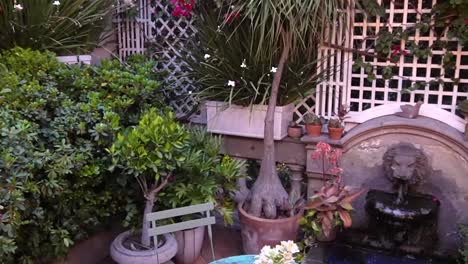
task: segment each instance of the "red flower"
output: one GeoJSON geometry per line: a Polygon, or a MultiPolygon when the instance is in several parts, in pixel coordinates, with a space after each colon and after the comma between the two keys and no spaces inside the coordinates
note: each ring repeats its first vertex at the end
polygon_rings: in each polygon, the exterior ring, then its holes
{"type": "Polygon", "coordinates": [[[464,19],[464,24],[467,25],[468,25],[468,19],[464,19]]]}
{"type": "Polygon", "coordinates": [[[191,13],[195,4],[195,0],[171,0],[172,4],[174,4],[174,8],[172,12],[172,15],[176,17],[182,17],[180,16],[186,17],[190,17],[191,15],[191,13]]]}
{"type": "Polygon", "coordinates": [[[226,14],[225,22],[228,23],[232,22],[234,20],[239,18],[240,16],[240,12],[236,11],[234,12],[233,12],[226,14]]]}

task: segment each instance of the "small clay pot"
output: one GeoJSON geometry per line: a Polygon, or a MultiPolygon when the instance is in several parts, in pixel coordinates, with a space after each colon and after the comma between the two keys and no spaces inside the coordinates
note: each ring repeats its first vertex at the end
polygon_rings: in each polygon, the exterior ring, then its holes
{"type": "Polygon", "coordinates": [[[302,137],[303,131],[303,130],[301,126],[291,126],[289,127],[288,128],[288,136],[292,138],[298,138],[302,137]]]}
{"type": "Polygon", "coordinates": [[[317,137],[321,135],[322,126],[320,125],[312,125],[306,124],[306,126],[307,134],[312,137],[317,137]]]}
{"type": "Polygon", "coordinates": [[[340,140],[343,134],[344,128],[336,128],[328,127],[329,138],[335,140],[340,140]]]}

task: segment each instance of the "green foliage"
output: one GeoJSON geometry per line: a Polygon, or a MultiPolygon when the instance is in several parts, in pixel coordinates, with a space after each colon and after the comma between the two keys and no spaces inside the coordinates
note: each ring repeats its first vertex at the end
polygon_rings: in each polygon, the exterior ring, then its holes
{"type": "Polygon", "coordinates": [[[233,223],[232,215],[235,208],[235,204],[231,196],[237,189],[236,181],[242,174],[244,162],[220,155],[222,142],[220,136],[212,136],[202,129],[194,128],[190,130],[190,137],[185,147],[186,159],[182,166],[174,172],[175,178],[173,182],[160,194],[161,199],[159,199],[160,207],[167,209],[192,205],[209,202],[213,202],[217,211],[224,217],[224,221],[229,224],[233,223]]]}
{"type": "Polygon", "coordinates": [[[146,188],[153,186],[164,176],[171,175],[173,171],[179,167],[185,161],[184,148],[188,137],[188,133],[183,126],[174,121],[174,115],[170,112],[161,115],[156,109],[150,108],[142,117],[138,125],[128,129],[124,132],[118,135],[116,140],[109,151],[114,160],[114,164],[123,169],[126,174],[133,176],[137,179],[142,186],[144,193],[146,188]]]}
{"type": "Polygon", "coordinates": [[[77,54],[89,52],[97,45],[103,30],[108,22],[108,17],[113,11],[114,0],[60,0],[60,5],[53,5],[54,1],[48,0],[24,0],[20,1],[0,0],[0,49],[10,49],[17,46],[43,51],[48,50],[61,54],[68,54],[73,53],[77,54]],[[16,3],[20,4],[23,9],[21,10],[14,7],[16,3]]]}
{"type": "Polygon", "coordinates": [[[73,243],[107,224],[112,216],[126,213],[125,209],[133,204],[133,186],[122,181],[123,175],[109,172],[107,168],[112,165],[112,160],[105,150],[110,147],[116,136],[123,128],[136,124],[141,112],[150,105],[155,105],[160,101],[158,96],[159,86],[152,72],[154,62],[123,65],[116,61],[103,62],[102,67],[86,66],[68,66],[57,62],[54,54],[16,48],[0,54],[0,175],[0,258],[3,263],[40,263],[49,261],[65,254],[73,243]]]}
{"type": "MultiPolygon", "coordinates": [[[[280,54],[278,48],[267,45],[263,46],[261,56],[257,56],[252,48],[260,42],[257,32],[253,31],[250,25],[250,21],[242,17],[236,18],[237,10],[225,9],[218,9],[214,6],[203,5],[197,18],[198,38],[193,40],[189,45],[188,54],[184,59],[188,64],[191,70],[188,76],[197,81],[199,89],[196,93],[199,100],[211,100],[224,101],[245,106],[253,104],[266,104],[269,98],[273,77],[272,68],[277,66],[280,54]],[[224,20],[231,14],[232,18],[229,23],[224,20]],[[235,85],[229,85],[228,81],[233,81],[235,85]]],[[[284,72],[278,98],[278,105],[285,105],[304,97],[314,89],[316,79],[309,80],[310,74],[317,67],[311,50],[310,54],[301,56],[288,64],[284,72]]]]}
{"type": "MultiPolygon", "coordinates": [[[[353,71],[357,71],[362,68],[369,81],[374,81],[376,78],[376,67],[372,64],[363,60],[363,57],[375,58],[388,61],[391,65],[384,67],[381,75],[384,80],[399,78],[411,81],[412,83],[411,87],[406,88],[401,91],[403,93],[409,93],[415,90],[424,88],[427,84],[436,83],[443,83],[446,77],[452,75],[456,65],[455,58],[448,47],[450,41],[457,40],[460,45],[465,46],[468,42],[468,26],[466,22],[468,11],[468,1],[464,0],[453,0],[449,1],[439,1],[432,9],[430,14],[423,14],[413,26],[409,26],[404,29],[398,28],[392,28],[392,31],[386,28],[381,29],[374,37],[375,41],[374,51],[371,52],[367,51],[373,48],[368,46],[366,50],[355,50],[354,52],[359,55],[354,61],[353,67],[353,71]],[[440,65],[444,70],[446,76],[432,76],[432,80],[428,82],[420,82],[411,80],[411,77],[399,76],[394,68],[398,67],[401,57],[410,57],[403,60],[414,60],[412,59],[424,60],[432,56],[434,50],[444,50],[443,58],[440,65]],[[432,31],[436,40],[430,45],[420,43],[409,37],[415,34],[416,30],[421,34],[427,34],[432,31]],[[444,33],[447,33],[448,39],[441,38],[444,33]],[[405,44],[403,48],[403,40],[405,44]]],[[[357,2],[357,8],[365,11],[368,15],[373,16],[380,15],[382,20],[386,17],[384,13],[385,9],[374,0],[362,0],[357,2]]],[[[450,79],[456,84],[459,80],[453,77],[450,79]]]]}

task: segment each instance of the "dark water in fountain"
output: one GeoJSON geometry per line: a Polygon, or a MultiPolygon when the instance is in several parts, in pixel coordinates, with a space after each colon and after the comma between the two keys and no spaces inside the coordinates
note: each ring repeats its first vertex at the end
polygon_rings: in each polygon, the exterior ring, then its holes
{"type": "Polygon", "coordinates": [[[385,252],[381,251],[359,248],[335,244],[328,249],[328,264],[455,264],[455,261],[452,262],[448,260],[444,259],[418,258],[411,256],[403,255],[399,255],[395,254],[391,255],[385,252]]]}
{"type": "Polygon", "coordinates": [[[366,199],[366,210],[368,214],[369,222],[369,244],[374,247],[403,252],[422,255],[431,253],[437,242],[437,222],[440,203],[438,199],[432,195],[418,194],[407,195],[403,203],[396,205],[397,194],[376,190],[372,190],[368,192],[366,199]]]}

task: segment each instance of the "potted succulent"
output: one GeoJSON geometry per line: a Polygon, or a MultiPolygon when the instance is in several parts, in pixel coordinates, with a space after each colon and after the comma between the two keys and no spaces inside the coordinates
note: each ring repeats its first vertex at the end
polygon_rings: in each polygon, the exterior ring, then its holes
{"type": "Polygon", "coordinates": [[[344,127],[342,124],[341,120],[338,118],[331,118],[328,122],[328,130],[329,138],[334,140],[338,140],[341,139],[342,135],[343,135],[344,127]]]}
{"type": "MultiPolygon", "coordinates": [[[[173,172],[175,178],[167,188],[160,193],[159,206],[165,209],[169,209],[187,206],[209,202],[213,202],[215,206],[215,212],[223,217],[225,223],[232,224],[233,221],[232,216],[235,208],[235,204],[231,196],[236,190],[236,181],[242,174],[244,162],[220,154],[222,143],[220,136],[213,136],[207,133],[204,129],[195,128],[190,130],[189,140],[186,145],[186,159],[180,167],[173,172]]],[[[205,233],[205,227],[198,227],[198,228],[175,232],[175,237],[178,245],[178,249],[175,259],[178,264],[190,264],[195,263],[200,254],[201,249],[205,233]]],[[[183,220],[192,220],[184,218],[183,220]]]]}
{"type": "Polygon", "coordinates": [[[303,132],[303,128],[295,122],[293,121],[292,120],[289,124],[288,129],[288,136],[292,138],[296,138],[297,139],[302,137],[303,132]]]}
{"type": "Polygon", "coordinates": [[[134,178],[140,187],[143,195],[145,205],[142,219],[143,223],[139,236],[136,232],[127,231],[116,237],[111,246],[111,256],[117,262],[122,264],[131,263],[163,263],[169,260],[177,253],[177,243],[172,235],[166,234],[159,239],[164,242],[160,245],[153,245],[148,234],[149,223],[146,219],[146,214],[151,213],[155,202],[161,190],[167,186],[173,177],[173,171],[180,167],[185,158],[185,151],[184,147],[188,138],[188,134],[184,127],[173,121],[174,115],[170,113],[159,114],[156,109],[149,109],[142,117],[138,125],[126,130],[123,134],[119,134],[113,145],[108,150],[112,156],[114,164],[111,170],[119,169],[124,173],[134,178]]]}
{"type": "Polygon", "coordinates": [[[315,152],[311,155],[313,160],[321,164],[323,185],[320,190],[309,199],[304,207],[307,211],[305,215],[301,220],[301,225],[305,226],[305,230],[309,231],[309,235],[313,235],[318,241],[331,241],[335,239],[337,228],[341,226],[348,229],[352,224],[352,220],[350,212],[353,211],[352,202],[366,190],[360,189],[354,190],[348,186],[343,186],[341,177],[342,169],[337,165],[342,152],[338,149],[333,149],[329,144],[322,142],[318,142],[315,152]],[[332,178],[327,181],[327,176],[332,178]]]}
{"type": "Polygon", "coordinates": [[[323,121],[322,118],[314,113],[308,112],[310,113],[305,114],[303,118],[305,125],[308,136],[317,137],[321,135],[322,125],[323,121]]]}

